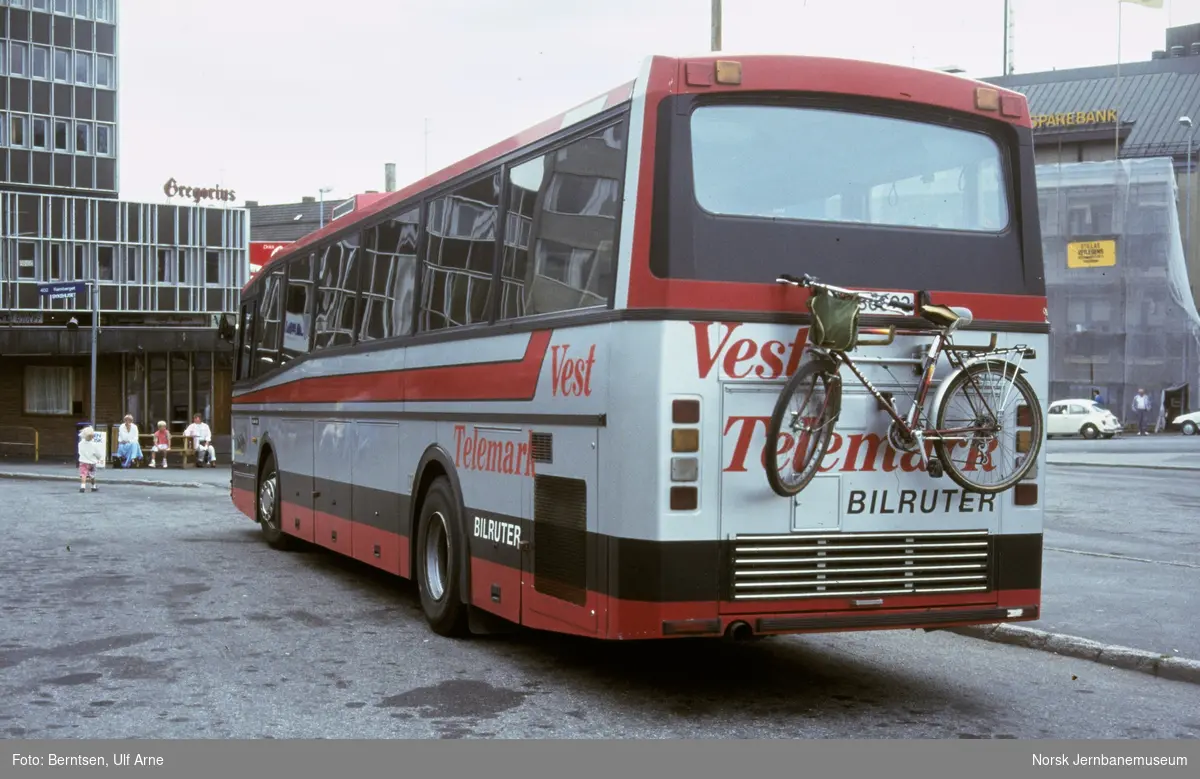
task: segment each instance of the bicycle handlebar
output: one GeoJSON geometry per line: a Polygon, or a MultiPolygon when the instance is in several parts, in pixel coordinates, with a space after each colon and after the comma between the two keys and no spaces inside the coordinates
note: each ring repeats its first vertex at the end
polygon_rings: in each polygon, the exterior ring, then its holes
{"type": "Polygon", "coordinates": [[[789,284],[803,288],[815,288],[849,297],[854,297],[861,301],[882,302],[884,306],[910,313],[915,311],[914,304],[906,302],[886,293],[866,293],[817,282],[818,278],[808,274],[804,274],[799,278],[790,274],[779,274],[776,282],[789,284]]]}

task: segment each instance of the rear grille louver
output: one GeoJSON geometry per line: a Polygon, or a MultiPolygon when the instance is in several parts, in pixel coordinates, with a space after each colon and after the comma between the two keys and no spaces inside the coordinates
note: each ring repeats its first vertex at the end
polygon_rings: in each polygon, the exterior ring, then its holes
{"type": "Polygon", "coordinates": [[[826,533],[736,536],[732,546],[733,600],[767,600],[985,592],[990,589],[990,543],[987,530],[936,532],[826,533]]]}

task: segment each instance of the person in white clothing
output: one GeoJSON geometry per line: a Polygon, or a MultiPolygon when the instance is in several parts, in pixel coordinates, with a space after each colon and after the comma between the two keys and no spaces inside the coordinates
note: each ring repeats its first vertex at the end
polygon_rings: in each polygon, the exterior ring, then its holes
{"type": "Polygon", "coordinates": [[[1146,430],[1151,404],[1150,398],[1146,393],[1143,387],[1139,389],[1133,400],[1132,407],[1137,416],[1139,435],[1148,435],[1146,430]]]}
{"type": "Polygon", "coordinates": [[[196,414],[193,419],[193,423],[184,431],[184,436],[193,439],[195,448],[197,465],[207,464],[211,467],[215,467],[215,449],[212,445],[212,438],[211,431],[208,425],[204,423],[201,414],[196,414]]]}
{"type": "Polygon", "coordinates": [[[139,430],[133,419],[132,415],[125,415],[122,425],[118,429],[118,446],[116,457],[121,460],[122,467],[129,468],[134,460],[140,461],[143,456],[139,441],[139,430]]]}
{"type": "Polygon", "coordinates": [[[103,466],[105,455],[104,448],[94,430],[90,425],[81,430],[79,434],[78,455],[80,482],[80,493],[85,492],[90,483],[92,493],[97,491],[95,480],[96,469],[103,466]]]}

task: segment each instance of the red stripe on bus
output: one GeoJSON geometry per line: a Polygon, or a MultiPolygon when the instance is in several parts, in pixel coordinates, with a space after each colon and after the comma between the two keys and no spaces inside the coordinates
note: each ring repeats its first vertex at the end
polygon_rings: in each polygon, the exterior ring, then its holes
{"type": "MultiPolygon", "coordinates": [[[[852,606],[848,598],[762,603],[716,601],[662,602],[628,600],[589,590],[583,608],[536,592],[534,574],[477,557],[471,557],[471,598],[473,605],[528,628],[593,637],[613,639],[665,638],[663,622],[694,620],[720,620],[721,632],[734,620],[752,622],[759,617],[777,617],[789,614],[807,619],[836,618],[869,613],[852,606]],[[499,602],[493,600],[492,584],[499,585],[499,602]],[[594,610],[594,627],[585,624],[594,610]]],[[[317,512],[317,544],[334,551],[410,579],[410,537],[317,512]],[[374,545],[380,545],[380,557],[374,555],[374,545]],[[332,531],[338,531],[338,540],[332,540],[332,531]]],[[[912,614],[911,622],[883,627],[849,628],[836,624],[836,630],[903,629],[960,624],[940,621],[955,610],[972,611],[984,605],[1002,608],[1039,607],[1042,593],[1038,588],[924,596],[901,596],[890,600],[889,608],[874,610],[875,614],[912,614]],[[938,623],[927,621],[936,615],[938,623]]],[[[234,503],[253,519],[253,501],[248,492],[234,487],[234,503]]],[[[819,628],[785,632],[823,632],[819,628]]]]}
{"type": "Polygon", "coordinates": [[[235,396],[233,401],[238,404],[271,403],[301,403],[436,401],[530,400],[535,396],[537,384],[552,335],[551,331],[532,332],[523,357],[517,360],[442,366],[305,378],[235,396]]]}
{"type": "MultiPolygon", "coordinates": [[[[738,311],[761,313],[807,313],[808,291],[780,284],[771,285],[681,280],[660,280],[634,266],[630,274],[642,276],[637,282],[629,284],[629,308],[675,309],[722,312],[725,316],[738,311]]],[[[968,307],[976,320],[1044,325],[1047,321],[1047,297],[980,293],[929,291],[931,302],[941,305],[968,307]]],[[[915,294],[916,290],[901,290],[906,293],[915,294]]]]}

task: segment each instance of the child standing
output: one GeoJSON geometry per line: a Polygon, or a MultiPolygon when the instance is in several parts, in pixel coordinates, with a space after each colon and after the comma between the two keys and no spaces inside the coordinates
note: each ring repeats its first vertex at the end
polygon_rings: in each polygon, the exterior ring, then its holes
{"type": "Polygon", "coordinates": [[[103,463],[105,454],[92,426],[87,426],[80,431],[80,440],[78,446],[79,471],[81,480],[80,485],[80,493],[85,492],[89,483],[92,492],[98,491],[95,481],[96,468],[103,463]]]}
{"type": "Polygon", "coordinates": [[[162,468],[167,468],[167,453],[170,448],[170,440],[166,422],[160,420],[157,425],[157,429],[154,434],[154,445],[152,449],[150,467],[154,468],[159,466],[157,464],[157,458],[160,451],[162,454],[162,468]]]}

